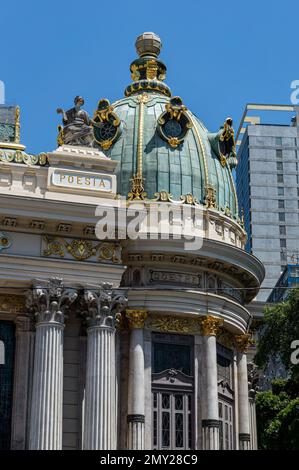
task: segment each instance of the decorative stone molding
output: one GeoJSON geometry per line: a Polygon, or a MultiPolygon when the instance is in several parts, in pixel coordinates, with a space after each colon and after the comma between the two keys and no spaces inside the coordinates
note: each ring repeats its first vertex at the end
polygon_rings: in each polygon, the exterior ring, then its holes
{"type": "Polygon", "coordinates": [[[211,419],[203,419],[202,422],[202,426],[205,427],[211,427],[215,428],[213,427],[219,428],[220,426],[220,422],[219,420],[211,419]]]}
{"type": "Polygon", "coordinates": [[[32,220],[29,225],[30,228],[37,230],[44,230],[45,228],[45,221],[37,220],[32,220]]]}
{"type": "Polygon", "coordinates": [[[41,281],[35,280],[33,283],[33,289],[26,292],[26,307],[33,311],[36,318],[37,324],[43,322],[64,324],[65,314],[69,307],[76,299],[78,295],[75,289],[71,288],[65,288],[62,279],[53,277],[47,281],[41,281]]]}
{"type": "Polygon", "coordinates": [[[96,326],[106,328],[115,328],[117,319],[120,317],[121,313],[125,308],[127,304],[127,297],[122,293],[116,290],[113,290],[113,283],[102,282],[97,289],[85,289],[84,294],[84,299],[87,307],[86,318],[88,327],[96,326]]]}
{"type": "Polygon", "coordinates": [[[242,441],[250,442],[250,434],[248,433],[239,433],[239,440],[242,441]]]}
{"type": "Polygon", "coordinates": [[[246,352],[246,351],[252,343],[251,334],[249,333],[241,335],[235,335],[235,345],[238,352],[246,352]]]}
{"type": "Polygon", "coordinates": [[[201,319],[201,331],[203,336],[215,336],[219,333],[219,329],[223,324],[223,320],[219,318],[208,315],[202,318],[201,319]]]}
{"type": "Polygon", "coordinates": [[[145,421],[145,415],[139,414],[130,414],[132,415],[127,415],[127,422],[130,423],[144,423],[145,421]]]}
{"type": "Polygon", "coordinates": [[[72,229],[72,225],[70,224],[63,223],[59,223],[57,227],[57,231],[59,232],[70,233],[72,229]]]}
{"type": "Polygon", "coordinates": [[[13,163],[24,164],[28,166],[36,165],[40,166],[44,166],[48,164],[47,157],[47,153],[42,153],[35,155],[28,154],[23,151],[19,150],[13,150],[7,149],[5,150],[0,150],[0,161],[6,163],[13,163]]]}
{"type": "Polygon", "coordinates": [[[7,227],[16,227],[17,225],[17,219],[13,217],[4,217],[4,218],[2,222],[3,225],[7,227]]]}
{"type": "Polygon", "coordinates": [[[147,318],[148,313],[146,310],[142,309],[135,310],[131,309],[127,309],[126,312],[126,317],[128,320],[129,325],[130,329],[143,328],[144,328],[146,318],[147,318]]]}
{"type": "Polygon", "coordinates": [[[147,328],[158,331],[165,332],[169,332],[190,334],[194,334],[199,333],[201,323],[199,318],[184,318],[175,316],[165,315],[156,315],[149,318],[147,322],[147,328]]]}

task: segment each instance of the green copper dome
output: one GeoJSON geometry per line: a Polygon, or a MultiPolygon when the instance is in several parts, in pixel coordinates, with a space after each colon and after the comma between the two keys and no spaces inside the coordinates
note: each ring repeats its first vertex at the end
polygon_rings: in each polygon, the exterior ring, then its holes
{"type": "Polygon", "coordinates": [[[133,83],[127,87],[125,92],[127,96],[112,105],[113,113],[120,119],[119,136],[106,151],[107,155],[119,162],[117,170],[118,182],[118,193],[127,197],[131,193],[132,199],[132,186],[138,177],[143,186],[140,198],[153,199],[156,193],[164,191],[171,194],[173,199],[180,200],[181,196],[191,194],[198,202],[225,212],[234,217],[238,217],[238,204],[231,169],[236,163],[234,148],[233,132],[229,118],[218,133],[211,134],[197,117],[186,108],[179,97],[172,97],[168,86],[161,81],[165,78],[166,66],[156,58],[159,51],[159,37],[151,33],[144,33],[146,43],[142,44],[142,35],[137,38],[137,50],[143,52],[141,56],[131,64],[131,68],[133,83]],[[208,188],[212,189],[212,203],[207,201],[208,188]],[[154,45],[151,50],[149,35],[154,45]]]}

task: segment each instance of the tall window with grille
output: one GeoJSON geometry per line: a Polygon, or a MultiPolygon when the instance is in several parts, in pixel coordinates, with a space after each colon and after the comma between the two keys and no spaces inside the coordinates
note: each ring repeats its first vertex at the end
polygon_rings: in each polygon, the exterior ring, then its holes
{"type": "Polygon", "coordinates": [[[0,321],[0,345],[1,349],[0,366],[0,450],[9,449],[10,447],[11,421],[12,406],[13,386],[14,350],[15,352],[15,326],[13,322],[5,321],[0,321]]]}
{"type": "Polygon", "coordinates": [[[153,337],[152,374],[152,437],[153,449],[178,450],[187,450],[193,448],[194,435],[194,420],[192,420],[194,403],[193,352],[193,337],[180,335],[161,334],[155,333],[153,337]]]}
{"type": "Polygon", "coordinates": [[[235,448],[234,429],[234,401],[233,378],[233,352],[224,346],[217,344],[217,360],[218,382],[218,395],[219,417],[220,426],[219,430],[220,446],[220,450],[230,450],[235,448]]]}

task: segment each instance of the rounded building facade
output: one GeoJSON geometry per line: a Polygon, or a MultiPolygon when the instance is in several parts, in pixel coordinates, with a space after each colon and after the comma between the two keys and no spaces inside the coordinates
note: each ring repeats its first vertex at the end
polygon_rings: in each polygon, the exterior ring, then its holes
{"type": "Polygon", "coordinates": [[[0,234],[0,350],[4,358],[0,368],[0,385],[5,384],[1,412],[7,421],[0,431],[0,447],[16,449],[81,449],[182,450],[253,449],[257,448],[254,403],[248,392],[247,353],[251,343],[251,315],[247,306],[256,295],[264,276],[264,269],[259,260],[245,251],[246,234],[238,204],[232,171],[237,164],[232,119],[228,117],[217,132],[211,133],[187,107],[182,98],[172,94],[165,80],[167,66],[160,60],[161,40],[155,33],[143,33],[136,41],[137,58],[130,66],[132,82],[125,90],[125,97],[112,104],[106,99],[100,99],[92,118],[82,108],[84,100],[78,95],[71,110],[57,109],[62,116],[56,151],[29,156],[19,141],[19,111],[8,109],[10,132],[0,134],[1,208],[3,230],[0,234]]]}

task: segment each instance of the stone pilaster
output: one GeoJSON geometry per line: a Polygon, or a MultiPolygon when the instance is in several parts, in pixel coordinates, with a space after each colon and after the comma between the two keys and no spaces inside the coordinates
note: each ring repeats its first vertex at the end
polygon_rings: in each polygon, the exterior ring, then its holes
{"type": "Polygon", "coordinates": [[[12,450],[25,450],[28,446],[30,413],[32,386],[33,365],[34,353],[34,324],[32,315],[18,315],[16,319],[16,345],[14,379],[13,409],[12,414],[12,429],[11,446],[12,450]]]}
{"type": "Polygon", "coordinates": [[[204,383],[202,389],[203,396],[202,399],[202,444],[203,450],[219,450],[219,426],[218,403],[217,363],[216,340],[216,336],[223,322],[221,319],[211,316],[204,316],[201,321],[201,330],[203,338],[203,354],[204,358],[203,363],[203,375],[204,383]]]}
{"type": "Polygon", "coordinates": [[[250,441],[250,429],[249,406],[248,386],[248,382],[247,361],[246,350],[249,345],[251,341],[251,334],[246,334],[242,335],[235,336],[235,338],[237,353],[238,381],[238,400],[239,410],[238,408],[239,416],[239,450],[250,450],[251,446],[250,441]]]}
{"type": "Polygon", "coordinates": [[[128,410],[127,421],[128,425],[127,444],[127,448],[131,450],[144,450],[144,434],[145,412],[144,390],[145,386],[144,365],[144,323],[147,316],[147,312],[141,309],[137,310],[131,310],[127,309],[126,314],[131,332],[130,333],[129,368],[128,406],[128,410]]]}
{"type": "Polygon", "coordinates": [[[65,289],[61,279],[53,278],[48,281],[34,282],[33,289],[28,293],[27,304],[35,314],[36,320],[36,329],[34,355],[34,365],[31,412],[29,443],[29,448],[35,450],[58,450],[62,448],[62,418],[63,396],[63,333],[66,309],[72,304],[77,297],[75,289],[65,289]]]}
{"type": "Polygon", "coordinates": [[[87,311],[86,317],[87,323],[87,359],[86,382],[84,425],[83,448],[90,450],[112,450],[116,448],[117,431],[116,426],[116,392],[115,369],[115,327],[118,314],[125,308],[127,300],[122,294],[112,290],[112,283],[102,283],[98,289],[85,290],[84,295],[87,311]]]}

